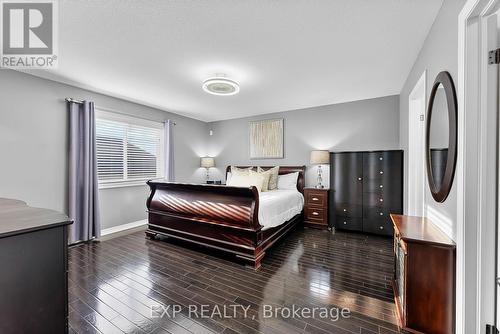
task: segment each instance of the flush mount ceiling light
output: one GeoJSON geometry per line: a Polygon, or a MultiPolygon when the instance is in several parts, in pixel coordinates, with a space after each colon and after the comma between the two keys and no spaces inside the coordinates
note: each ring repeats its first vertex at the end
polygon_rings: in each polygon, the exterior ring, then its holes
{"type": "Polygon", "coordinates": [[[210,94],[226,96],[238,94],[240,90],[239,84],[235,81],[221,76],[216,77],[207,79],[203,83],[202,87],[204,91],[210,94]]]}

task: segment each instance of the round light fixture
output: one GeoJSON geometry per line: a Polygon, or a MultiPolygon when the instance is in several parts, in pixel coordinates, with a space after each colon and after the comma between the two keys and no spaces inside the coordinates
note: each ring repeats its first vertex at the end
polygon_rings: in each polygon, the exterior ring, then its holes
{"type": "Polygon", "coordinates": [[[228,79],[224,77],[213,77],[215,78],[210,78],[204,81],[202,87],[204,91],[210,94],[227,96],[232,95],[239,93],[240,89],[239,85],[236,81],[228,79]]]}

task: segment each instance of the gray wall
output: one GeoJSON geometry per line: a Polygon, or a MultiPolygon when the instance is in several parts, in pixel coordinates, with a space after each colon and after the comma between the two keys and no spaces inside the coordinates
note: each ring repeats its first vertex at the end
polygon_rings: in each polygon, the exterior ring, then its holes
{"type": "MultiPolygon", "coordinates": [[[[209,137],[209,154],[215,157],[217,169],[211,169],[212,178],[220,179],[224,178],[223,172],[226,166],[231,164],[248,165],[309,165],[309,159],[310,151],[314,149],[349,150],[399,149],[399,96],[391,96],[340,104],[283,112],[246,118],[214,122],[209,124],[209,129],[213,129],[213,136],[209,137]],[[249,160],[249,154],[248,121],[272,118],[284,118],[285,136],[285,158],[268,160],[249,160]]],[[[316,168],[308,168],[306,176],[306,185],[314,185],[316,180],[316,168]]],[[[329,185],[328,174],[328,168],[325,168],[325,183],[329,185]]]]}
{"type": "MultiPolygon", "coordinates": [[[[64,97],[92,100],[98,106],[159,121],[171,119],[178,123],[174,129],[175,151],[175,173],[177,181],[200,182],[203,178],[203,171],[199,169],[199,157],[206,154],[206,123],[81,89],[9,70],[0,70],[0,149],[2,160],[0,166],[0,197],[17,198],[27,201],[30,205],[49,208],[67,213],[67,193],[68,117],[64,97]]],[[[148,194],[147,186],[136,186],[100,190],[102,227],[106,228],[145,219],[145,201],[148,194]]]]}
{"type": "MultiPolygon", "coordinates": [[[[426,94],[428,99],[432,85],[437,74],[442,71],[446,71],[450,72],[456,87],[458,78],[457,76],[458,70],[458,15],[466,0],[445,0],[427,37],[421,50],[400,94],[400,140],[401,146],[407,153],[408,145],[408,98],[411,91],[424,71],[427,70],[427,90],[426,94]]],[[[454,239],[456,238],[456,208],[457,202],[456,183],[455,181],[450,194],[445,203],[436,203],[428,190],[428,185],[426,188],[425,201],[426,215],[433,219],[438,225],[454,239]]],[[[407,170],[407,155],[405,155],[405,167],[407,170]]],[[[407,206],[407,196],[405,196],[405,211],[407,206]]],[[[408,183],[407,177],[405,180],[405,190],[408,183]]],[[[409,175],[406,170],[405,175],[409,175]]]]}

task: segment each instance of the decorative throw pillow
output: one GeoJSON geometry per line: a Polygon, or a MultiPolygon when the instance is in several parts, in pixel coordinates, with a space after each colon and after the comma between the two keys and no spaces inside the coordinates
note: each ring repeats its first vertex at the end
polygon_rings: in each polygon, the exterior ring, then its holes
{"type": "Polygon", "coordinates": [[[278,189],[283,190],[297,190],[297,182],[299,174],[298,172],[293,172],[295,173],[291,173],[283,175],[279,175],[278,180],[278,189]]]}
{"type": "Polygon", "coordinates": [[[263,181],[262,191],[264,192],[269,191],[269,182],[271,174],[267,172],[256,172],[252,170],[250,170],[250,175],[251,175],[255,174],[260,175],[264,177],[264,183],[263,181]]]}
{"type": "Polygon", "coordinates": [[[244,175],[249,175],[249,171],[254,167],[240,168],[239,168],[235,166],[231,166],[231,175],[233,176],[237,174],[244,175]]]}
{"type": "Polygon", "coordinates": [[[226,186],[243,187],[248,187],[255,186],[259,192],[263,190],[262,189],[264,181],[264,177],[261,175],[257,173],[252,171],[252,173],[249,172],[249,175],[235,174],[232,175],[229,181],[226,186]]]}
{"type": "Polygon", "coordinates": [[[265,170],[260,167],[258,167],[258,172],[261,173],[269,173],[270,176],[269,181],[268,190],[274,190],[278,188],[278,180],[279,170],[279,166],[275,166],[267,170],[265,170]]]}

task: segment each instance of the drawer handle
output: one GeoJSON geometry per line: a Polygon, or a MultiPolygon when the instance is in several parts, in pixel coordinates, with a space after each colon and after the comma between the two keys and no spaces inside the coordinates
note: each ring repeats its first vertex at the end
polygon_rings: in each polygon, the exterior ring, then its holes
{"type": "Polygon", "coordinates": [[[382,216],[384,215],[383,212],[380,212],[379,215],[382,216]]]}
{"type": "Polygon", "coordinates": [[[379,157],[379,160],[382,161],[383,159],[383,157],[379,157]]]}
{"type": "Polygon", "coordinates": [[[313,197],[312,199],[313,201],[317,201],[320,200],[316,197],[313,197]]]}
{"type": "Polygon", "coordinates": [[[344,212],[347,212],[347,209],[343,209],[344,212]]]}
{"type": "Polygon", "coordinates": [[[378,172],[381,174],[384,174],[384,172],[382,171],[378,172]]]}
{"type": "Polygon", "coordinates": [[[382,226],[379,227],[381,231],[382,230],[385,228],[382,226]]]}
{"type": "Polygon", "coordinates": [[[345,225],[348,223],[345,221],[342,223],[345,225]]]}
{"type": "Polygon", "coordinates": [[[381,188],[383,188],[383,185],[378,186],[381,188]]]}
{"type": "Polygon", "coordinates": [[[360,177],[358,177],[358,180],[361,181],[363,179],[360,177]]]}
{"type": "Polygon", "coordinates": [[[320,214],[317,212],[312,212],[312,214],[316,216],[320,214]]]}
{"type": "Polygon", "coordinates": [[[381,198],[378,200],[381,202],[383,202],[383,199],[381,198]]]}

